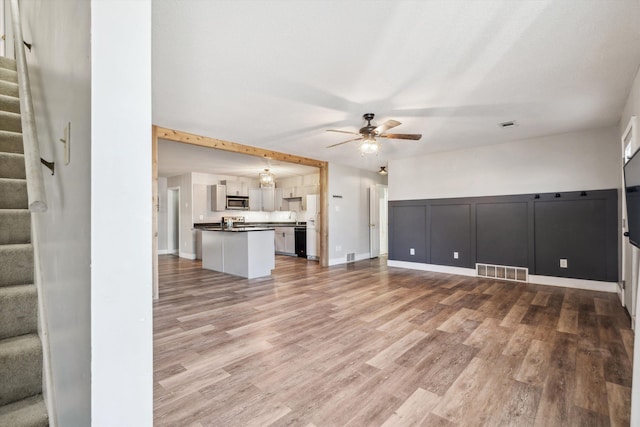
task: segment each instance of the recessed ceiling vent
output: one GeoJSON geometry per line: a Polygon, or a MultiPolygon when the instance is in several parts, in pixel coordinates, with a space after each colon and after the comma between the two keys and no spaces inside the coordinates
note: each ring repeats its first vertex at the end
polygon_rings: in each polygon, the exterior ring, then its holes
{"type": "Polygon", "coordinates": [[[507,128],[516,126],[516,122],[514,121],[506,121],[508,122],[504,122],[497,124],[502,128],[507,128]]]}

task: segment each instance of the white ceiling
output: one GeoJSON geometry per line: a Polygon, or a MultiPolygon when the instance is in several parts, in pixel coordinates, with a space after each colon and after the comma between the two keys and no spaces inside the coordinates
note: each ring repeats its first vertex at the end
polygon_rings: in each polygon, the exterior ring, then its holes
{"type": "MultiPolygon", "coordinates": [[[[240,143],[373,170],[393,159],[514,140],[614,125],[618,122],[640,60],[640,0],[459,1],[241,0],[162,0],[153,2],[153,121],[156,125],[240,143]],[[384,150],[377,156],[359,156],[355,142],[328,149],[329,145],[348,139],[349,135],[324,131],[328,129],[356,130],[363,125],[362,113],[376,113],[375,124],[393,118],[403,123],[391,132],[424,134],[421,141],[382,140],[384,150]],[[497,123],[515,119],[516,127],[501,129],[497,123]]],[[[160,150],[160,169],[177,169],[178,151],[167,157],[160,150]]]]}

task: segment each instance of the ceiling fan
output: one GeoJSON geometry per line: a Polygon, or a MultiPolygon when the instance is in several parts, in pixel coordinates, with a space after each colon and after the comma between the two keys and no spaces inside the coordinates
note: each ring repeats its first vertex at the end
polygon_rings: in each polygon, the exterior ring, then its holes
{"type": "Polygon", "coordinates": [[[364,154],[377,153],[380,147],[380,143],[375,138],[403,139],[408,140],[419,140],[423,136],[420,134],[390,134],[385,132],[390,129],[399,126],[401,123],[395,120],[388,120],[378,126],[372,125],[371,122],[375,115],[372,113],[364,113],[363,118],[367,121],[367,125],[361,128],[356,132],[337,130],[326,130],[332,132],[344,133],[358,135],[358,138],[355,138],[328,146],[327,149],[354,141],[362,141],[360,144],[360,151],[364,154]]]}

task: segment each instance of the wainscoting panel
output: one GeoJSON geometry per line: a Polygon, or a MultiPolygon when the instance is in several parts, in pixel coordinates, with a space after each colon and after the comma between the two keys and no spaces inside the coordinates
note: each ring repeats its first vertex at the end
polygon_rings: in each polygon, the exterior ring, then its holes
{"type": "Polygon", "coordinates": [[[389,222],[390,260],[404,261],[474,269],[476,263],[528,268],[531,275],[613,282],[618,282],[618,191],[613,189],[585,191],[444,199],[431,199],[389,202],[389,222]],[[409,255],[412,247],[416,255],[409,255]]]}

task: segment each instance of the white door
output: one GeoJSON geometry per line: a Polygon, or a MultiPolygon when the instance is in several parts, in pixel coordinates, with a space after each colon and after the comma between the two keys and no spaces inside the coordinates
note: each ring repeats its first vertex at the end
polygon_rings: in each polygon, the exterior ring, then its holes
{"type": "Polygon", "coordinates": [[[375,185],[371,185],[369,189],[369,224],[370,246],[370,258],[377,258],[380,254],[380,234],[379,229],[380,215],[379,188],[375,185]]]}
{"type": "Polygon", "coordinates": [[[168,229],[167,248],[170,254],[177,254],[179,250],[179,232],[180,216],[179,212],[180,200],[180,188],[170,188],[168,191],[168,206],[167,213],[168,229]]]}

